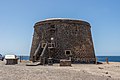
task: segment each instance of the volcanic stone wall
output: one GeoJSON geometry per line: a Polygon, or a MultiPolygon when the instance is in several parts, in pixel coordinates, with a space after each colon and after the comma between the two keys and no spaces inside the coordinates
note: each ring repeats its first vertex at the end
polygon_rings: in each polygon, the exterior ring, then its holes
{"type": "MultiPolygon", "coordinates": [[[[91,27],[89,23],[84,21],[79,20],[63,19],[51,19],[42,21],[36,23],[34,27],[34,32],[32,44],[30,55],[30,60],[33,60],[33,56],[39,44],[41,44],[41,48],[43,48],[43,44],[48,43],[50,43],[54,44],[54,50],[53,48],[52,53],[48,50],[47,53],[48,54],[47,56],[46,54],[47,58],[50,53],[51,55],[51,56],[54,60],[67,59],[69,57],[71,57],[72,61],[95,61],[95,55],[93,43],[92,38],[91,31],[91,27]]],[[[41,51],[39,51],[38,58],[41,53],[41,51]]]]}

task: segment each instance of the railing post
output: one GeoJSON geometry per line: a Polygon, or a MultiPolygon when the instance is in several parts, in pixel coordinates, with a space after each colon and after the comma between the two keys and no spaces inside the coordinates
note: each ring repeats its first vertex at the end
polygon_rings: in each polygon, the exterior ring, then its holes
{"type": "Polygon", "coordinates": [[[43,57],[43,64],[45,67],[45,57],[43,57]]]}

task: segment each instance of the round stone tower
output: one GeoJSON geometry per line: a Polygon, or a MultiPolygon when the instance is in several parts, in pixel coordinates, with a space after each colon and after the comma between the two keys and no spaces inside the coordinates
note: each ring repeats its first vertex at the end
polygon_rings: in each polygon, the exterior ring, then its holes
{"type": "Polygon", "coordinates": [[[34,27],[34,32],[32,44],[30,55],[30,60],[33,61],[38,61],[43,57],[47,59],[47,58],[51,58],[55,61],[59,61],[61,59],[69,59],[69,57],[72,61],[73,62],[79,62],[84,63],[82,62],[89,63],[94,63],[95,61],[95,55],[93,43],[91,33],[91,27],[89,23],[85,21],[80,20],[64,19],[58,18],[54,18],[56,19],[47,19],[36,23],[34,27]]]}

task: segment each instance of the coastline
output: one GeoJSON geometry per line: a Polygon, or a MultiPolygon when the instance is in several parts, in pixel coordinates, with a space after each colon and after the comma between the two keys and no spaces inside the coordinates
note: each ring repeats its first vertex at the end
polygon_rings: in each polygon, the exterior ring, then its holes
{"type": "Polygon", "coordinates": [[[59,64],[55,64],[52,66],[46,66],[48,65],[44,66],[41,65],[37,66],[26,66],[26,63],[30,62],[28,61],[24,61],[18,64],[14,65],[5,65],[5,62],[4,61],[0,61],[0,80],[120,80],[120,62],[109,62],[109,64],[106,64],[104,61],[103,64],[96,64],[98,65],[94,64],[72,64],[72,67],[60,67],[59,64]]]}

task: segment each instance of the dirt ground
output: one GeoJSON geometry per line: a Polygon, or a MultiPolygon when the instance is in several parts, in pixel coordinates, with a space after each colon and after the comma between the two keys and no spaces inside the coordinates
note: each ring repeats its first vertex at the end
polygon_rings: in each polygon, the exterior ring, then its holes
{"type": "Polygon", "coordinates": [[[105,63],[97,65],[95,64],[72,64],[72,67],[62,67],[58,65],[60,64],[55,64],[52,66],[45,65],[45,66],[40,65],[38,66],[26,66],[26,62],[24,62],[14,65],[5,65],[5,62],[4,61],[0,61],[0,80],[120,80],[120,63],[116,62],[112,62],[108,64],[105,63]]]}

